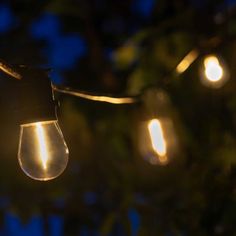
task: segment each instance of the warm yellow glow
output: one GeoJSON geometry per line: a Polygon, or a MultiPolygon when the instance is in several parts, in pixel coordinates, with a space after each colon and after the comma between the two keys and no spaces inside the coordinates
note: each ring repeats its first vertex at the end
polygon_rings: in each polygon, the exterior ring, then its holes
{"type": "Polygon", "coordinates": [[[189,52],[180,62],[177,66],[176,68],[176,72],[180,74],[187,70],[190,65],[195,61],[199,54],[197,50],[193,50],[189,52]]]}
{"type": "Polygon", "coordinates": [[[42,125],[39,123],[34,124],[36,125],[36,132],[38,141],[38,145],[39,149],[38,148],[41,164],[42,162],[43,168],[45,171],[47,168],[47,163],[49,158],[48,157],[48,153],[46,144],[45,137],[42,125]]]}
{"type": "Polygon", "coordinates": [[[157,119],[152,119],[148,124],[148,128],[151,139],[152,146],[154,150],[158,155],[161,162],[166,162],[167,160],[166,154],[167,154],[166,146],[166,142],[163,134],[163,130],[160,121],[157,119]]]}
{"type": "Polygon", "coordinates": [[[217,82],[222,79],[223,75],[223,69],[218,60],[217,57],[213,56],[209,56],[204,59],[205,73],[205,75],[208,80],[212,82],[217,82]]]}
{"type": "Polygon", "coordinates": [[[25,124],[21,125],[18,152],[18,159],[20,166],[26,175],[35,180],[46,181],[53,179],[60,175],[65,169],[67,165],[68,161],[68,156],[69,152],[62,133],[57,120],[48,120],[50,121],[45,121],[30,123],[25,124]]]}

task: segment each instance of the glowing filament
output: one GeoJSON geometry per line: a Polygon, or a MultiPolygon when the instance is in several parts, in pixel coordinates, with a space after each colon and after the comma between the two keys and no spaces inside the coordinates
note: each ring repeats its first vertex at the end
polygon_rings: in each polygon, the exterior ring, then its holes
{"type": "Polygon", "coordinates": [[[212,82],[216,82],[222,79],[223,75],[223,69],[220,64],[218,58],[214,56],[208,56],[208,57],[204,59],[205,73],[207,79],[212,82]]]}
{"type": "Polygon", "coordinates": [[[177,66],[176,69],[177,73],[181,74],[182,73],[188,69],[191,64],[195,61],[199,54],[197,50],[193,50],[189,52],[180,62],[177,66]]]}
{"type": "Polygon", "coordinates": [[[49,157],[48,159],[47,145],[46,147],[45,137],[42,125],[38,123],[36,125],[36,130],[38,142],[39,150],[39,154],[41,162],[42,162],[43,168],[45,171],[47,168],[47,164],[49,157]]]}
{"type": "Polygon", "coordinates": [[[160,161],[165,162],[166,160],[166,143],[164,137],[163,132],[160,121],[157,119],[153,119],[149,122],[148,127],[148,128],[151,140],[152,146],[154,150],[159,156],[160,161]]]}

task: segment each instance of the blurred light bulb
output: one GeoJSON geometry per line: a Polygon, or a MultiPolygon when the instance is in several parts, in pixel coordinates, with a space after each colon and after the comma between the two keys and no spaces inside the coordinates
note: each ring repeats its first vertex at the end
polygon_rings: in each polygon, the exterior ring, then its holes
{"type": "Polygon", "coordinates": [[[173,113],[168,96],[164,91],[154,89],[146,92],[144,96],[144,117],[143,121],[139,123],[139,128],[138,147],[143,158],[152,164],[156,164],[163,165],[167,164],[177,153],[179,149],[179,144],[176,133],[173,120],[173,113]]]}
{"type": "Polygon", "coordinates": [[[214,56],[210,56],[204,59],[205,73],[205,74],[208,80],[210,80],[212,82],[216,82],[223,78],[223,70],[220,64],[219,63],[218,59],[214,56]]]}
{"type": "Polygon", "coordinates": [[[190,66],[197,58],[199,54],[199,52],[195,49],[193,50],[191,50],[179,63],[176,68],[176,72],[179,74],[180,74],[186,71],[190,66]]]}
{"type": "Polygon", "coordinates": [[[213,55],[208,55],[204,58],[203,63],[203,67],[201,73],[201,80],[203,84],[209,87],[215,88],[219,88],[223,86],[228,79],[229,77],[228,71],[225,65],[222,60],[220,60],[217,56],[213,55]]]}
{"type": "Polygon", "coordinates": [[[62,133],[59,126],[57,120],[48,121],[25,124],[21,125],[19,146],[18,151],[18,159],[21,167],[24,172],[30,177],[36,180],[40,180],[45,181],[53,179],[60,175],[63,172],[67,165],[69,152],[62,133]]]}
{"type": "Polygon", "coordinates": [[[166,145],[166,141],[163,134],[163,130],[160,121],[157,119],[152,119],[152,120],[148,122],[148,128],[151,142],[153,150],[154,150],[159,157],[160,162],[166,162],[167,160],[166,153],[167,155],[166,145]]]}

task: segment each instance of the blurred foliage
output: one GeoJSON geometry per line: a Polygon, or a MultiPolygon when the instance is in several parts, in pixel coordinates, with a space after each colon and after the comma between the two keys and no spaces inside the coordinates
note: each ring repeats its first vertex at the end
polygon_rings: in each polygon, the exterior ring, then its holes
{"type": "MultiPolygon", "coordinates": [[[[1,152],[0,193],[10,199],[9,204],[2,207],[17,213],[25,223],[32,214],[40,212],[45,217],[53,213],[61,215],[65,218],[65,235],[76,235],[86,226],[90,232],[97,231],[102,235],[235,235],[236,185],[236,96],[235,92],[236,84],[234,79],[236,47],[230,39],[235,32],[235,20],[233,2],[229,7],[225,1],[201,1],[193,0],[155,1],[147,8],[148,14],[142,12],[142,2],[145,6],[145,0],[114,1],[102,0],[61,0],[39,1],[22,0],[20,1],[4,2],[14,16],[14,21],[9,24],[8,29],[1,32],[1,57],[12,63],[50,66],[56,65],[56,75],[60,83],[91,92],[102,92],[133,95],[139,94],[147,87],[156,86],[165,90],[169,95],[176,115],[175,124],[178,131],[182,148],[178,156],[168,166],[152,166],[140,156],[137,145],[138,127],[143,111],[140,104],[130,105],[114,105],[92,102],[64,95],[60,96],[59,122],[70,150],[70,161],[64,174],[55,180],[44,183],[32,181],[21,172],[16,157],[18,128],[10,122],[11,118],[7,116],[8,102],[1,99],[1,152]],[[218,49],[228,63],[231,73],[231,81],[219,90],[210,90],[199,83],[199,57],[184,74],[177,76],[174,70],[176,66],[187,53],[201,43],[215,35],[225,36],[224,42],[218,49]],[[45,21],[40,28],[36,23],[46,14],[52,14],[58,22],[49,27],[45,21]],[[75,44],[65,43],[65,37],[76,36],[75,44]],[[226,6],[228,7],[229,21],[225,23],[218,20],[225,17],[226,6]],[[80,47],[87,47],[80,55],[74,53],[80,47]],[[66,49],[59,54],[54,54],[66,44],[66,49]],[[140,219],[139,223],[135,213],[129,213],[133,208],[140,219]],[[69,61],[74,66],[61,65],[69,61]],[[61,62],[56,64],[54,56],[61,62]],[[56,204],[59,198],[61,203],[56,204]],[[138,232],[134,233],[135,226],[138,232]]],[[[11,98],[11,88],[1,91],[3,97],[11,98]]]]}

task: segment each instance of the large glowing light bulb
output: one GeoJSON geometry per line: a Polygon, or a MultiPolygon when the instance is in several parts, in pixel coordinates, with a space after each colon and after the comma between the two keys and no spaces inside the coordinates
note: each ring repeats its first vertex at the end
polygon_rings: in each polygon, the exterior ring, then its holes
{"type": "Polygon", "coordinates": [[[69,152],[62,133],[59,126],[57,120],[48,121],[25,124],[21,125],[19,146],[18,151],[18,159],[21,167],[24,172],[30,177],[36,180],[40,180],[45,181],[53,179],[60,175],[63,172],[67,165],[69,152]]]}
{"type": "Polygon", "coordinates": [[[201,80],[203,84],[209,87],[215,88],[219,88],[223,86],[228,79],[229,78],[228,71],[225,65],[222,60],[220,60],[217,56],[213,55],[207,55],[203,60],[203,67],[201,73],[201,80]]]}

